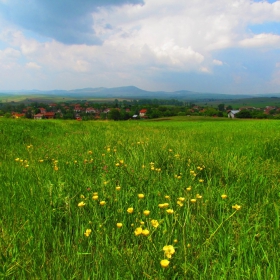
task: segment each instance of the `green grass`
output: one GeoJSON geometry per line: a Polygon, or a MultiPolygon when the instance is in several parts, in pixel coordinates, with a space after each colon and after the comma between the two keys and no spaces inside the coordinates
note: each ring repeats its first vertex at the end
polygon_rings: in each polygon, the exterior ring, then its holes
{"type": "Polygon", "coordinates": [[[242,107],[249,107],[264,108],[267,106],[280,106],[280,98],[278,97],[273,97],[275,95],[271,94],[272,97],[254,97],[250,98],[235,99],[225,100],[203,101],[197,100],[193,102],[197,105],[208,107],[206,106],[212,106],[215,108],[217,108],[219,104],[223,103],[226,106],[231,105],[234,109],[238,109],[242,107]]]}
{"type": "Polygon", "coordinates": [[[1,152],[0,157],[1,206],[0,235],[0,274],[3,279],[262,279],[279,279],[280,237],[279,231],[280,191],[279,187],[280,165],[280,122],[270,120],[251,121],[185,118],[166,121],[155,121],[97,122],[13,120],[1,118],[0,123],[1,152]],[[162,248],[166,245],[174,245],[175,251],[167,268],[161,268],[160,261],[167,258],[162,248]],[[136,236],[134,232],[139,227],[149,230],[149,234],[136,236]],[[159,226],[154,228],[150,220],[158,220],[159,226]],[[150,211],[149,217],[143,214],[144,209],[150,211]],[[158,207],[164,203],[169,203],[167,208],[158,207]],[[133,214],[128,213],[127,208],[134,208],[133,214]],[[171,209],[175,212],[169,215],[165,209],[171,209]],[[88,237],[84,234],[88,228],[91,232],[88,237]],[[137,194],[145,194],[144,198],[139,199],[137,194]],[[97,200],[92,199],[96,191],[98,196],[97,200]],[[231,207],[237,205],[242,207],[238,210],[231,207]],[[105,205],[100,205],[100,201],[106,201],[105,205]],[[119,229],[116,223],[123,223],[119,229]],[[77,205],[84,201],[84,206],[77,205]],[[220,196],[226,194],[225,200],[220,196]]]}

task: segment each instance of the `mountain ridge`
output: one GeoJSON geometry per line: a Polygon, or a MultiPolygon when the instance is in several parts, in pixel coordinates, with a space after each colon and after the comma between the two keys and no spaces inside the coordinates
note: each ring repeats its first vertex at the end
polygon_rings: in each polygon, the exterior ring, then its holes
{"type": "Polygon", "coordinates": [[[97,88],[90,87],[68,90],[59,89],[47,90],[40,90],[36,89],[28,90],[17,90],[1,91],[0,89],[0,94],[22,95],[27,94],[46,94],[51,96],[56,95],[56,96],[81,98],[82,99],[91,97],[102,98],[115,98],[144,99],[172,99],[187,100],[206,99],[204,100],[219,99],[223,100],[236,99],[250,98],[257,97],[280,97],[280,93],[253,94],[240,94],[242,95],[232,94],[215,93],[205,92],[199,92],[186,90],[168,91],[150,91],[144,90],[135,86],[124,86],[120,87],[115,87],[111,88],[101,87],[95,87],[97,88]]]}

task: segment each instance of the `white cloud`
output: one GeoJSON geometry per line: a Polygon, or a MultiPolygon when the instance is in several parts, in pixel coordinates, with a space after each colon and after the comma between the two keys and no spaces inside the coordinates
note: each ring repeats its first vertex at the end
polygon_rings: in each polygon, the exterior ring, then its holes
{"type": "Polygon", "coordinates": [[[254,2],[249,6],[248,13],[246,13],[246,15],[250,22],[255,23],[261,23],[265,21],[279,21],[280,15],[280,1],[277,1],[273,3],[269,3],[265,1],[261,1],[263,2],[254,2]]]}
{"type": "Polygon", "coordinates": [[[32,69],[40,69],[41,67],[41,66],[34,62],[28,62],[27,64],[26,62],[26,67],[32,69]]]}
{"type": "Polygon", "coordinates": [[[223,65],[223,62],[219,60],[215,59],[214,58],[213,63],[214,65],[218,65],[219,66],[223,65]]]}
{"type": "Polygon", "coordinates": [[[263,47],[273,47],[277,46],[280,47],[280,36],[278,35],[262,33],[263,34],[254,35],[253,37],[242,40],[239,43],[240,46],[248,48],[263,47]]]}
{"type": "Polygon", "coordinates": [[[211,73],[211,71],[206,67],[201,67],[200,70],[201,72],[206,73],[211,73]]]}
{"type": "MultiPolygon", "coordinates": [[[[0,29],[0,40],[10,47],[0,51],[0,61],[9,60],[9,65],[20,68],[19,57],[23,58],[23,65],[27,70],[42,69],[35,73],[50,73],[51,80],[57,76],[57,83],[63,83],[65,87],[78,87],[78,85],[118,86],[126,84],[146,85],[142,83],[157,83],[152,81],[155,74],[165,72],[181,72],[212,73],[217,70],[218,66],[227,65],[226,58],[222,61],[215,58],[220,50],[231,48],[275,48],[280,46],[280,36],[271,34],[252,34],[247,32],[247,25],[251,24],[280,19],[280,0],[271,4],[267,2],[253,2],[249,0],[214,0],[210,1],[200,0],[163,0],[159,1],[151,0],[146,0],[144,5],[130,5],[100,8],[93,14],[95,35],[103,40],[103,44],[99,46],[77,45],[65,45],[54,40],[45,42],[40,42],[33,38],[26,37],[24,32],[9,27],[0,29]]],[[[40,76],[43,80],[49,78],[40,76]]]]}
{"type": "Polygon", "coordinates": [[[3,61],[14,61],[18,59],[21,55],[20,51],[17,50],[12,48],[7,48],[3,50],[0,50],[0,60],[3,61]]]}

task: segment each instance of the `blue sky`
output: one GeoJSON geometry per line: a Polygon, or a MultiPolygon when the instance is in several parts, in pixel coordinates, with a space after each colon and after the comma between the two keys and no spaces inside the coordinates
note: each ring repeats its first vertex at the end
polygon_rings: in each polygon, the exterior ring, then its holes
{"type": "Polygon", "coordinates": [[[159,90],[172,91],[185,89],[194,91],[239,94],[280,93],[280,1],[225,0],[159,0],[29,0],[0,0],[0,90],[38,89],[42,90],[57,89],[72,89],[88,87],[114,87],[132,85],[148,90],[159,90]]]}

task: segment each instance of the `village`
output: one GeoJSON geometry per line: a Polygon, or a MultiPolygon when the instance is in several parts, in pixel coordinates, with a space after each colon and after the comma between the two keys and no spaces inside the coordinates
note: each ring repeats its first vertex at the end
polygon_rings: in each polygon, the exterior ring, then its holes
{"type": "Polygon", "coordinates": [[[95,103],[86,101],[78,103],[42,103],[34,102],[26,106],[23,104],[2,104],[0,108],[0,116],[3,116],[15,118],[27,118],[36,120],[47,119],[75,119],[79,121],[84,120],[105,120],[109,119],[114,120],[145,119],[150,119],[175,116],[203,116],[216,117],[239,118],[273,118],[280,119],[280,108],[275,106],[265,106],[264,108],[246,107],[241,107],[237,109],[233,109],[231,105],[220,104],[215,108],[212,106],[207,107],[195,105],[191,103],[187,104],[171,105],[166,104],[162,105],[158,102],[145,104],[138,104],[134,101],[132,102],[115,100],[114,102],[100,103],[95,103]]]}

